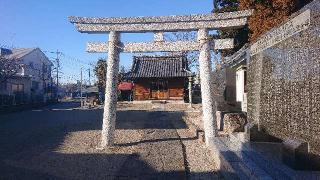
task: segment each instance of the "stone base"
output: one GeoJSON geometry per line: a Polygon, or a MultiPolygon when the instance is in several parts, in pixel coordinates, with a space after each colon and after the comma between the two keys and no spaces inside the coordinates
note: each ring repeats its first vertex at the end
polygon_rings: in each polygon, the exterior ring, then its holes
{"type": "Polygon", "coordinates": [[[204,143],[205,143],[205,133],[202,131],[197,131],[197,135],[199,142],[204,143]]]}
{"type": "Polygon", "coordinates": [[[222,176],[226,179],[262,179],[266,180],[277,179],[286,179],[290,180],[303,179],[313,180],[320,179],[320,172],[310,171],[298,171],[288,167],[280,161],[274,160],[274,151],[279,152],[281,155],[281,150],[277,150],[282,147],[280,143],[258,143],[265,152],[264,153],[270,154],[271,158],[256,149],[255,143],[243,143],[235,140],[230,142],[230,139],[225,137],[215,137],[210,140],[209,147],[215,160],[218,169],[222,176]]]}
{"type": "Polygon", "coordinates": [[[234,133],[230,135],[232,141],[240,141],[243,143],[247,142],[274,143],[282,143],[282,160],[284,164],[293,169],[297,170],[316,171],[320,171],[320,157],[309,152],[309,148],[307,143],[296,140],[288,140],[284,141],[267,133],[263,129],[259,131],[257,125],[249,123],[245,127],[245,133],[234,133]]]}
{"type": "Polygon", "coordinates": [[[223,130],[229,134],[233,133],[234,132],[244,132],[245,124],[246,126],[247,122],[246,115],[243,113],[226,113],[224,116],[223,120],[224,124],[224,128],[223,130]]]}
{"type": "Polygon", "coordinates": [[[246,115],[242,112],[238,112],[220,111],[216,111],[216,115],[217,127],[218,131],[224,131],[224,132],[229,134],[235,132],[244,132],[244,127],[247,121],[246,119],[246,115]]]}
{"type": "Polygon", "coordinates": [[[151,100],[151,103],[154,104],[165,104],[168,102],[165,100],[151,100]]]}
{"type": "Polygon", "coordinates": [[[287,140],[282,143],[283,147],[283,162],[290,167],[297,170],[320,170],[320,166],[319,157],[314,156],[309,153],[309,145],[308,143],[293,139],[288,139],[290,140],[287,140]]]}
{"type": "Polygon", "coordinates": [[[306,165],[303,162],[304,158],[305,160],[309,150],[309,148],[307,143],[298,140],[294,140],[290,139],[283,142],[283,162],[290,167],[294,169],[299,169],[304,168],[302,167],[306,165]]]}
{"type": "Polygon", "coordinates": [[[221,111],[216,111],[216,114],[217,128],[218,131],[223,131],[224,122],[223,119],[225,112],[221,111]]]}

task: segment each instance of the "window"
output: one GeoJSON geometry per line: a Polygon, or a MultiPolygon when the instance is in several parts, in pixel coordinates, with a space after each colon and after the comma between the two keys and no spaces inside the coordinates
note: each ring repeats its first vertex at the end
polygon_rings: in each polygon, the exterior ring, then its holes
{"type": "Polygon", "coordinates": [[[15,94],[20,93],[24,93],[24,85],[22,84],[12,84],[11,87],[13,93],[15,94]]]}
{"type": "Polygon", "coordinates": [[[39,82],[33,81],[32,82],[32,88],[33,90],[37,90],[39,87],[39,82]]]}

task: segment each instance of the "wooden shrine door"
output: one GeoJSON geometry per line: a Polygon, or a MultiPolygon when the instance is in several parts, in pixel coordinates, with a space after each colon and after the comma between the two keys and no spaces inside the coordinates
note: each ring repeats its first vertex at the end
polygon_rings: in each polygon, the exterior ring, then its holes
{"type": "Polygon", "coordinates": [[[160,80],[162,79],[151,82],[151,89],[150,87],[151,93],[151,99],[155,99],[160,100],[165,99],[169,99],[168,82],[167,80],[160,80]]]}

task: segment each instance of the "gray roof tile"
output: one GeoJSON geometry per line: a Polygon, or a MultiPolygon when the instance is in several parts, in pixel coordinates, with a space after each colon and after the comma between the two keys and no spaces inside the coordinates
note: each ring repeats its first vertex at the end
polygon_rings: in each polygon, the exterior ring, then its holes
{"type": "Polygon", "coordinates": [[[129,73],[129,77],[132,78],[154,78],[175,77],[187,77],[191,75],[192,74],[187,71],[189,71],[187,58],[184,56],[135,56],[134,59],[131,71],[131,73],[129,73]]]}

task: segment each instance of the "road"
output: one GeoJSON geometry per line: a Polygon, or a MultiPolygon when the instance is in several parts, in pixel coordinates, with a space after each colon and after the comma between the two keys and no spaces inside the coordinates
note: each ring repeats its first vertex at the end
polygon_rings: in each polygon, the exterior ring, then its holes
{"type": "Polygon", "coordinates": [[[208,151],[197,139],[194,134],[188,130],[188,125],[182,120],[183,112],[165,111],[163,107],[157,108],[143,108],[139,107],[119,108],[116,125],[115,146],[111,148],[100,149],[100,142],[102,115],[102,109],[80,109],[78,103],[70,102],[66,102],[39,109],[0,115],[0,179],[219,179],[214,169],[214,162],[208,158],[208,151]]]}

